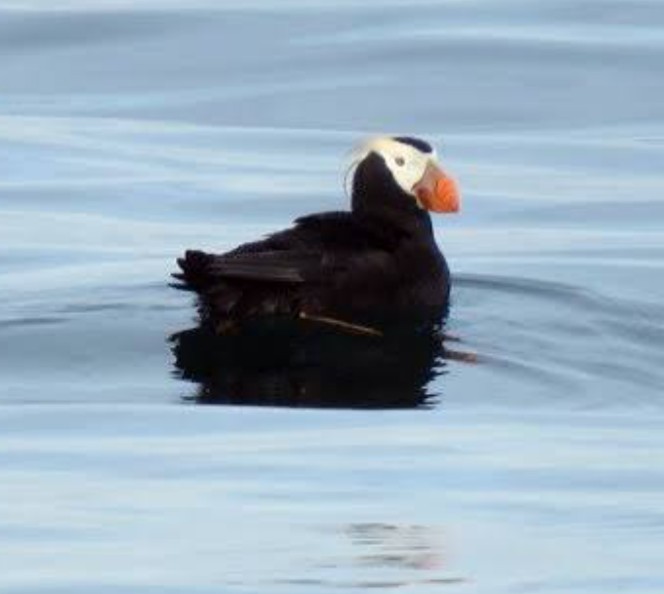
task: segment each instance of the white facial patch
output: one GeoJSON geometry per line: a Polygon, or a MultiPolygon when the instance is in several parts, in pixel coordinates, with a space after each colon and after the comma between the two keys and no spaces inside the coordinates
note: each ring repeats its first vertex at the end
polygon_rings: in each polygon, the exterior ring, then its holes
{"type": "Polygon", "coordinates": [[[435,153],[423,153],[410,145],[401,143],[389,137],[377,137],[369,140],[361,145],[353,154],[353,163],[358,163],[370,153],[375,152],[381,156],[396,182],[404,192],[414,196],[413,188],[422,178],[429,162],[437,162],[435,153]]]}

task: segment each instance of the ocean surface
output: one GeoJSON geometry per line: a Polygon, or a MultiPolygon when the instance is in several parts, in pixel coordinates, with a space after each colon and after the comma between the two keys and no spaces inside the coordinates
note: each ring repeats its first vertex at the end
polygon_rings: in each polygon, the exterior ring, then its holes
{"type": "Polygon", "coordinates": [[[15,594],[315,594],[365,592],[527,594],[659,594],[664,591],[664,3],[659,0],[412,0],[282,0],[0,0],[0,591],[15,594]],[[175,258],[191,246],[220,251],[286,226],[296,215],[345,207],[343,176],[349,149],[365,136],[385,132],[425,136],[437,145],[443,165],[457,176],[463,192],[463,213],[435,218],[436,233],[455,279],[443,353],[363,363],[348,353],[348,378],[364,382],[359,397],[340,381],[346,361],[322,378],[288,369],[255,384],[254,370],[233,370],[253,397],[218,394],[220,378],[184,370],[171,336],[196,326],[193,297],[168,286],[175,258]],[[308,400],[310,386],[327,388],[308,400]]]}

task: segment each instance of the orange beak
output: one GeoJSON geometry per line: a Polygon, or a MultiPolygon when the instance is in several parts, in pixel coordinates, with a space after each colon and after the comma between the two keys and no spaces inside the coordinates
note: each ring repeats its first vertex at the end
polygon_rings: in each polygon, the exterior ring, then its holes
{"type": "Polygon", "coordinates": [[[447,176],[438,166],[431,162],[428,165],[421,179],[413,186],[413,190],[421,205],[429,211],[455,213],[460,210],[460,197],[456,183],[452,178],[447,176]]]}

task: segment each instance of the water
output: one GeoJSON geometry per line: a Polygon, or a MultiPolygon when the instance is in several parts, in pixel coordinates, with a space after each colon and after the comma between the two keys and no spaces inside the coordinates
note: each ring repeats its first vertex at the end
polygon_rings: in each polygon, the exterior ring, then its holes
{"type": "Polygon", "coordinates": [[[660,592],[664,590],[664,473],[661,468],[664,370],[664,176],[663,6],[654,0],[510,1],[322,2],[7,0],[0,2],[0,287],[0,453],[0,590],[14,593],[349,592],[364,591],[530,593],[660,592]],[[296,215],[342,206],[343,155],[366,134],[387,131],[424,135],[438,143],[444,165],[458,176],[464,193],[463,216],[436,218],[436,231],[455,278],[447,348],[478,358],[448,354],[412,381],[425,392],[397,411],[193,405],[203,385],[181,379],[168,336],[194,326],[192,298],[166,286],[175,258],[187,247],[223,250],[288,224],[296,215]]]}

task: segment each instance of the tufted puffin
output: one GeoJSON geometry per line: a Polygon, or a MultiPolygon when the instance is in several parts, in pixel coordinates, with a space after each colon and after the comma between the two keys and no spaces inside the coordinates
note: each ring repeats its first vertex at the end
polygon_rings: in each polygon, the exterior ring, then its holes
{"type": "Polygon", "coordinates": [[[275,319],[300,320],[305,324],[323,324],[353,333],[382,335],[388,320],[402,319],[431,320],[447,312],[450,289],[450,277],[447,264],[435,241],[429,212],[458,212],[460,200],[455,181],[443,171],[430,144],[418,138],[399,136],[373,138],[356,149],[352,162],[351,210],[319,213],[297,218],[290,229],[277,232],[259,241],[247,243],[220,255],[190,250],[177,261],[181,271],[172,275],[181,283],[175,286],[198,293],[201,322],[220,334],[236,333],[262,320],[275,319]]]}

